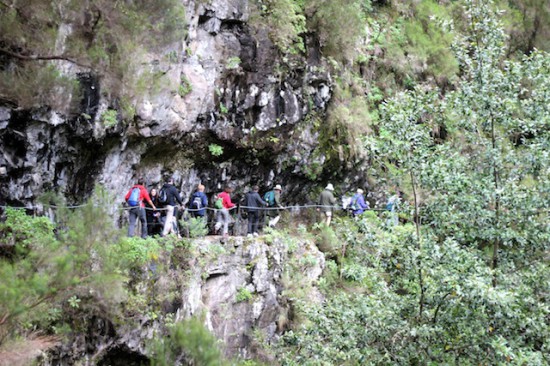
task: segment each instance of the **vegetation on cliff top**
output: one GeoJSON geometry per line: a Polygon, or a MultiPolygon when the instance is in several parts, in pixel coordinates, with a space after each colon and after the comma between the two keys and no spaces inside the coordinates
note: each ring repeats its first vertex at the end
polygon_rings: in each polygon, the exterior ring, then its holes
{"type": "Polygon", "coordinates": [[[87,73],[101,79],[101,91],[121,109],[128,108],[133,99],[155,84],[161,73],[153,67],[146,69],[142,64],[146,63],[145,55],[147,51],[160,51],[167,45],[183,38],[186,24],[183,5],[176,0],[134,1],[130,2],[124,1],[95,0],[89,1],[72,0],[63,2],[46,0],[0,1],[0,99],[23,108],[49,106],[67,113],[74,112],[80,101],[78,97],[79,88],[78,75],[70,71],[70,65],[79,66],[79,74],[87,73]],[[73,102],[68,104],[66,96],[74,94],[73,102]]]}

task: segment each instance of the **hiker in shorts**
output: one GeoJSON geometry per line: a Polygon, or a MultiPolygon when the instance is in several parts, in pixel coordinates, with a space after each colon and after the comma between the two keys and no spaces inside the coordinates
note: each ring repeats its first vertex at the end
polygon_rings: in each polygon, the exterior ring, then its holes
{"type": "Polygon", "coordinates": [[[206,186],[199,184],[195,193],[191,197],[189,201],[188,208],[191,216],[197,218],[197,217],[204,218],[206,213],[206,208],[208,204],[208,199],[204,191],[206,186]]]}
{"type": "Polygon", "coordinates": [[[260,214],[260,208],[266,206],[267,204],[260,196],[258,192],[259,188],[256,184],[245,196],[245,204],[247,208],[248,220],[248,227],[247,236],[258,236],[258,229],[260,214]]]}
{"type": "Polygon", "coordinates": [[[264,194],[264,200],[267,204],[266,214],[269,218],[268,225],[270,227],[274,227],[278,222],[280,218],[280,212],[282,207],[280,200],[281,193],[282,189],[281,185],[277,184],[272,191],[269,191],[264,194]]]}
{"type": "Polygon", "coordinates": [[[166,199],[165,206],[166,214],[162,236],[166,236],[170,233],[178,234],[176,228],[178,227],[174,225],[175,216],[175,212],[176,202],[182,205],[183,203],[181,199],[180,195],[174,184],[173,178],[168,178],[165,183],[161,189],[160,197],[163,197],[163,190],[166,195],[166,199]]]}
{"type": "Polygon", "coordinates": [[[334,188],[330,182],[326,187],[324,191],[321,193],[318,201],[318,205],[320,206],[317,210],[324,213],[325,218],[325,222],[327,226],[330,226],[334,205],[336,204],[336,200],[333,194],[334,188]]]}
{"type": "Polygon", "coordinates": [[[139,219],[141,223],[141,237],[146,238],[148,234],[144,200],[156,211],[155,205],[152,201],[144,185],[144,179],[140,177],[137,182],[126,194],[125,199],[128,204],[131,208],[129,212],[129,223],[128,236],[133,238],[137,219],[139,219]]]}
{"type": "Polygon", "coordinates": [[[223,227],[222,236],[223,234],[223,241],[227,240],[228,235],[229,225],[232,221],[229,210],[236,206],[231,201],[230,195],[233,191],[233,187],[226,186],[223,192],[219,193],[216,198],[215,206],[217,209],[217,221],[215,225],[214,229],[216,233],[223,227]]]}

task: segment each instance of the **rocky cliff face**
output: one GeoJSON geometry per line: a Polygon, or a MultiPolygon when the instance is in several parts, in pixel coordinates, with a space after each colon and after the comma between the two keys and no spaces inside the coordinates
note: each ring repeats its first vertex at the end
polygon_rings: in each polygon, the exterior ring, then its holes
{"type": "MultiPolygon", "coordinates": [[[[36,203],[36,198],[45,191],[55,190],[67,197],[69,202],[78,203],[89,195],[97,183],[102,184],[117,197],[116,205],[122,203],[124,193],[139,175],[144,176],[150,186],[158,184],[165,173],[173,175],[186,196],[201,182],[207,186],[207,192],[215,192],[228,182],[240,187],[253,182],[267,188],[274,183],[283,183],[292,197],[308,185],[305,170],[308,166],[323,164],[323,156],[311,156],[317,144],[318,131],[305,117],[313,111],[324,112],[331,97],[331,80],[314,45],[309,45],[307,56],[284,61],[268,36],[268,30],[250,25],[251,9],[247,0],[213,1],[208,3],[200,1],[185,1],[188,29],[186,39],[157,54],[148,54],[149,64],[143,67],[164,75],[161,88],[152,93],[145,93],[136,98],[136,114],[132,121],[123,121],[119,114],[116,123],[105,123],[104,113],[114,105],[105,96],[101,79],[76,65],[57,61],[64,72],[80,79],[81,99],[78,113],[69,115],[61,111],[44,108],[21,110],[14,106],[0,105],[0,195],[2,204],[29,206],[36,203]],[[208,151],[211,144],[223,147],[222,156],[214,156],[208,151]]],[[[61,28],[58,41],[61,45],[68,28],[61,28]]]]}
{"type": "Polygon", "coordinates": [[[296,240],[275,235],[266,235],[259,239],[233,238],[223,246],[210,238],[194,241],[190,251],[176,249],[141,271],[136,271],[130,285],[145,303],[161,303],[160,311],[147,311],[147,306],[133,304],[140,302],[128,298],[124,303],[124,312],[131,315],[121,319],[110,317],[108,312],[86,310],[82,316],[75,316],[74,331],[67,342],[51,351],[43,361],[42,365],[126,365],[147,362],[150,352],[147,347],[151,340],[163,336],[165,324],[194,316],[204,319],[207,326],[222,343],[222,347],[226,356],[248,358],[252,356],[270,360],[270,356],[262,351],[261,342],[271,343],[276,341],[289,320],[293,296],[291,288],[298,288],[311,302],[321,298],[314,284],[320,276],[325,264],[324,256],[313,243],[306,240],[296,240]]]}

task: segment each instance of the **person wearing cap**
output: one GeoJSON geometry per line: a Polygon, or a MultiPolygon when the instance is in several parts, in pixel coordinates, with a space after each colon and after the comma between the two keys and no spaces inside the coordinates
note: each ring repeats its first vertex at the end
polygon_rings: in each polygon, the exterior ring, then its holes
{"type": "Polygon", "coordinates": [[[325,187],[325,191],[321,192],[318,202],[319,207],[320,206],[317,210],[323,212],[326,219],[326,226],[330,226],[332,215],[333,207],[336,203],[336,199],[333,194],[334,189],[333,185],[330,183],[325,187]]]}
{"type": "Polygon", "coordinates": [[[364,191],[360,188],[358,188],[356,193],[353,197],[351,201],[351,205],[352,211],[353,216],[357,216],[361,214],[367,209],[369,208],[369,206],[368,202],[365,202],[364,195],[363,197],[364,191]]]}
{"type": "Polygon", "coordinates": [[[278,222],[280,218],[280,211],[282,207],[280,199],[281,195],[282,188],[280,184],[277,184],[272,191],[268,192],[264,195],[264,199],[268,205],[268,210],[267,208],[266,215],[270,218],[267,225],[270,227],[274,227],[278,222]],[[269,197],[272,195],[272,198],[269,197]]]}

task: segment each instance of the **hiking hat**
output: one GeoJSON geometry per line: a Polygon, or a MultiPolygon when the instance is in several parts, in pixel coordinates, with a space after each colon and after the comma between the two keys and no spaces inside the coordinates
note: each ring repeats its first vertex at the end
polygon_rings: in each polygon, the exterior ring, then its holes
{"type": "Polygon", "coordinates": [[[363,194],[364,193],[363,189],[359,188],[357,190],[358,195],[359,194],[363,194]]]}
{"type": "Polygon", "coordinates": [[[334,188],[332,184],[330,182],[326,187],[325,189],[327,190],[334,191],[334,188]]]}
{"type": "Polygon", "coordinates": [[[274,188],[274,190],[280,190],[281,192],[282,188],[281,185],[277,184],[274,188]]]}

